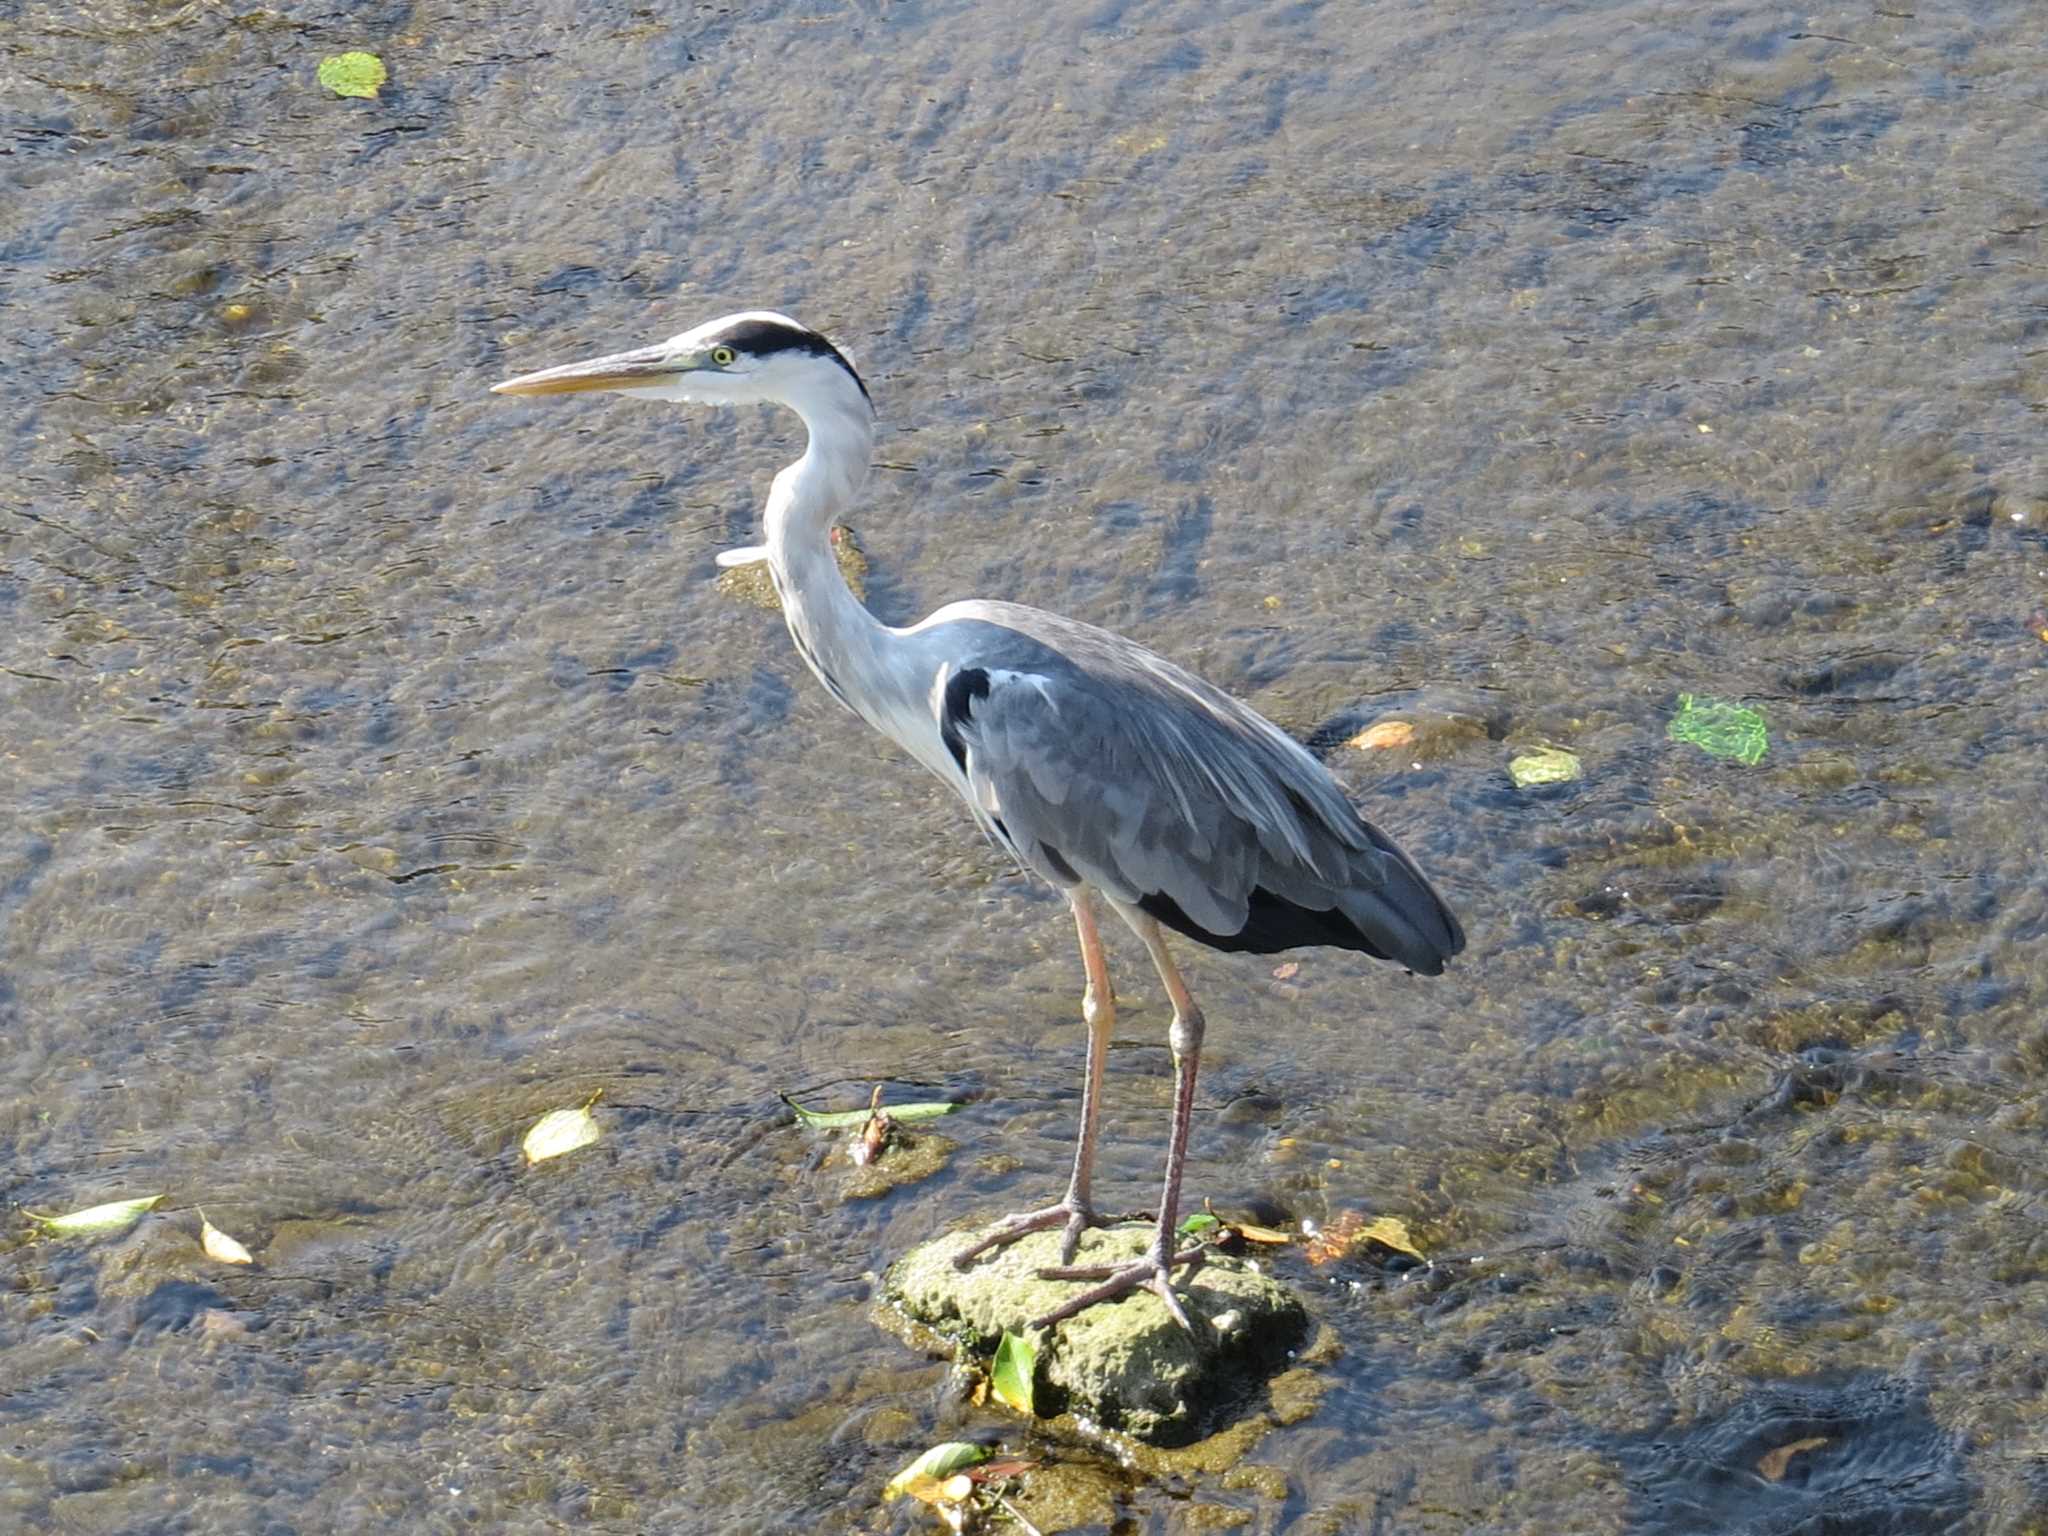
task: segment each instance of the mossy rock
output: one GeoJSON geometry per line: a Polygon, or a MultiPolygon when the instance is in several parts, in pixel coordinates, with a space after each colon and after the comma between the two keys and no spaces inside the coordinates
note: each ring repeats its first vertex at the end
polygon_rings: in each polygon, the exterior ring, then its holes
{"type": "MultiPolygon", "coordinates": [[[[1093,1307],[1046,1330],[1032,1332],[1029,1325],[1093,1283],[1040,1279],[1034,1271],[1059,1263],[1060,1232],[1046,1230],[984,1255],[962,1272],[951,1261],[973,1236],[957,1232],[919,1246],[892,1267],[886,1279],[887,1296],[910,1318],[975,1353],[989,1354],[1006,1331],[1029,1335],[1039,1350],[1035,1392],[1041,1416],[1070,1412],[1079,1419],[1158,1445],[1180,1445],[1213,1431],[1246,1402],[1307,1335],[1308,1313],[1293,1292],[1238,1258],[1212,1253],[1200,1269],[1175,1271],[1175,1291],[1196,1327],[1192,1335],[1181,1329],[1154,1294],[1142,1291],[1093,1307]]],[[[1119,1266],[1143,1256],[1153,1235],[1150,1226],[1131,1225],[1084,1233],[1075,1263],[1119,1266]]]]}
{"type": "MultiPolygon", "coordinates": [[[[857,1167],[847,1159],[849,1170],[840,1195],[846,1201],[877,1199],[907,1185],[917,1183],[940,1171],[950,1160],[959,1145],[951,1138],[931,1132],[912,1133],[898,1127],[892,1131],[890,1141],[881,1158],[857,1167]]],[[[844,1154],[835,1151],[833,1161],[839,1161],[844,1154]]]]}
{"type": "MultiPolygon", "coordinates": [[[[781,602],[766,559],[722,569],[715,581],[716,588],[724,595],[769,611],[780,612],[781,602]]],[[[865,601],[867,576],[870,564],[853,530],[843,525],[835,525],[830,532],[833,554],[842,576],[857,599],[865,601]]]]}

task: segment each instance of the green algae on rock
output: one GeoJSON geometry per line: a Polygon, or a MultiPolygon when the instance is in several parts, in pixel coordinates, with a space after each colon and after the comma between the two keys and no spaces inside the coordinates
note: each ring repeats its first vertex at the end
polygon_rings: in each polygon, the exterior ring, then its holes
{"type": "MultiPolygon", "coordinates": [[[[969,1238],[956,1232],[919,1246],[892,1267],[886,1279],[887,1294],[907,1316],[979,1355],[989,1352],[1005,1332],[1027,1334],[1038,1342],[1037,1397],[1042,1413],[1066,1413],[1153,1444],[1183,1444],[1210,1430],[1305,1339],[1306,1309],[1292,1292],[1244,1260],[1213,1253],[1197,1271],[1176,1270],[1175,1289],[1198,1329],[1193,1337],[1179,1328],[1156,1297],[1146,1292],[1094,1307],[1048,1330],[1030,1331],[1029,1324],[1084,1288],[1086,1283],[1040,1279],[1035,1270],[1058,1262],[1060,1232],[1033,1233],[961,1271],[951,1261],[969,1238]]],[[[1151,1227],[1134,1225],[1084,1234],[1077,1263],[1125,1263],[1142,1256],[1151,1239],[1151,1227]]]]}
{"type": "MultiPolygon", "coordinates": [[[[866,1164],[854,1164],[849,1156],[845,1159],[850,1170],[841,1190],[842,1201],[877,1199],[898,1188],[924,1180],[943,1168],[957,1149],[958,1143],[948,1137],[931,1133],[910,1133],[897,1129],[885,1154],[866,1164]]],[[[835,1151],[831,1161],[837,1161],[843,1154],[835,1151]]]]}
{"type": "Polygon", "coordinates": [[[1568,749],[1545,745],[1532,748],[1513,757],[1509,764],[1510,777],[1518,788],[1531,788],[1573,782],[1583,778],[1583,768],[1580,758],[1568,749]]]}

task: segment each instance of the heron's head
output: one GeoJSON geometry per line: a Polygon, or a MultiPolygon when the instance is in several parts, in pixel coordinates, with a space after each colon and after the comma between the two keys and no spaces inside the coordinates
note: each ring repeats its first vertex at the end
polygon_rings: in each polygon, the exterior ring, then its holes
{"type": "Polygon", "coordinates": [[[769,402],[790,405],[809,416],[812,408],[869,404],[865,386],[846,357],[824,336],[783,315],[767,311],[749,311],[721,317],[654,345],[522,375],[493,386],[494,392],[515,396],[608,390],[658,399],[717,405],[769,402]]]}

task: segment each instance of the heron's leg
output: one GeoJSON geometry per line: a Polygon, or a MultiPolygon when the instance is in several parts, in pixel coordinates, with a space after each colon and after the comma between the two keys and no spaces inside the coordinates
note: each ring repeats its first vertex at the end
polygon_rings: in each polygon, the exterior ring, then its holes
{"type": "Polygon", "coordinates": [[[960,1268],[986,1250],[1012,1241],[1032,1231],[1063,1224],[1061,1264],[1071,1263],[1082,1232],[1102,1223],[1091,1203],[1092,1167],[1097,1146],[1101,1093],[1106,1057],[1115,1022],[1115,1001],[1092,900],[1087,887],[1075,887],[1069,894],[1079,939],[1086,980],[1082,1011],[1088,1030],[1087,1058],[1082,1094],[1080,1127],[1069,1188],[1060,1204],[1007,1218],[998,1227],[953,1258],[960,1268]]]}
{"type": "Polygon", "coordinates": [[[1179,1195],[1190,1129],[1204,1020],[1168,952],[1156,923],[1146,918],[1137,928],[1152,957],[1175,1011],[1168,1037],[1175,1057],[1176,1083],[1164,1186],[1153,1242],[1145,1258],[1127,1267],[1048,1268],[1039,1270],[1040,1277],[1103,1281],[1033,1323],[1035,1327],[1050,1326],[1087,1308],[1142,1287],[1154,1291],[1181,1327],[1193,1332],[1191,1322],[1171,1287],[1170,1271],[1183,1264],[1201,1265],[1205,1253],[1200,1243],[1176,1252],[1179,1195]]]}
{"type": "Polygon", "coordinates": [[[1087,1226],[1099,1224],[1091,1203],[1092,1168],[1097,1148],[1103,1078],[1116,1015],[1115,999],[1092,901],[1086,887],[1077,887],[1071,898],[1086,978],[1082,1009],[1089,1036],[1076,1153],[1066,1201],[1070,1214],[1061,1249],[1061,1264],[1071,1263],[1080,1237],[1087,1226]]]}

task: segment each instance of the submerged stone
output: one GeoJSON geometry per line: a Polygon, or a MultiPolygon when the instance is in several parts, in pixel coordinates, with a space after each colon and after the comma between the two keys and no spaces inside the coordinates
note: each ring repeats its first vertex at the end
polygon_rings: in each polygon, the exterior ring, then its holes
{"type": "MultiPolygon", "coordinates": [[[[722,569],[715,581],[716,588],[724,595],[769,611],[781,611],[781,602],[766,560],[762,559],[722,569]]],[[[853,531],[844,525],[835,525],[830,532],[833,554],[842,576],[857,599],[865,601],[867,576],[870,564],[853,531]]]]}
{"type": "Polygon", "coordinates": [[[842,1188],[842,1199],[848,1201],[879,1198],[900,1187],[919,1182],[942,1169],[957,1149],[957,1141],[933,1132],[911,1133],[897,1126],[881,1156],[864,1165],[853,1164],[843,1148],[833,1154],[832,1161],[845,1160],[850,1170],[842,1188]]]}
{"type": "MultiPolygon", "coordinates": [[[[1213,1252],[1197,1271],[1176,1270],[1174,1290],[1197,1328],[1193,1336],[1181,1329],[1154,1294],[1138,1290],[1031,1335],[1038,1348],[1037,1409],[1044,1418],[1065,1413],[1153,1444],[1184,1444],[1228,1420],[1305,1339],[1308,1317],[1295,1294],[1242,1259],[1213,1252]]],[[[887,1293],[907,1316],[973,1353],[989,1355],[1005,1331],[1026,1334],[1032,1322],[1094,1283],[1040,1279],[1035,1270],[1059,1263],[1060,1232],[1046,1230],[980,1257],[963,1272],[952,1259],[973,1235],[954,1232],[912,1250],[887,1274],[887,1293]]],[[[1085,1233],[1075,1263],[1120,1266],[1142,1257],[1152,1237],[1150,1226],[1132,1225],[1085,1233]]]]}

